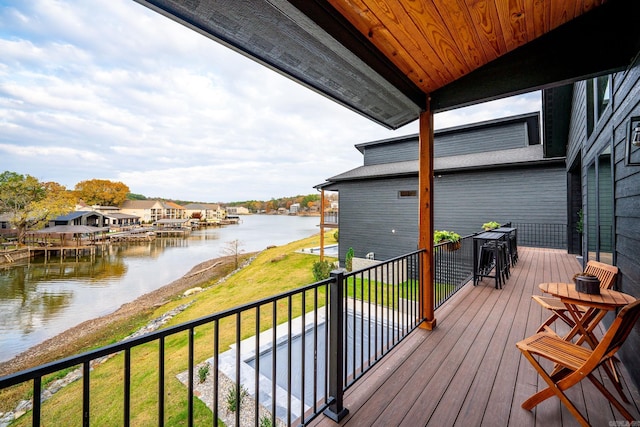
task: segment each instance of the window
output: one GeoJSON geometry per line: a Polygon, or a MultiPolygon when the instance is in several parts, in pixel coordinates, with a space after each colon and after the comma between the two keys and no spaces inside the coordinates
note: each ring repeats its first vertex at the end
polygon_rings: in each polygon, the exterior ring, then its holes
{"type": "Polygon", "coordinates": [[[610,102],[611,96],[611,77],[607,75],[596,78],[587,81],[587,131],[589,137],[598,121],[602,116],[610,102]]]}
{"type": "Polygon", "coordinates": [[[607,147],[588,168],[587,173],[587,209],[586,213],[587,251],[588,260],[596,260],[613,265],[614,229],[614,210],[613,181],[611,159],[611,148],[607,147]]]}
{"type": "Polygon", "coordinates": [[[415,190],[401,190],[399,191],[398,192],[398,198],[416,198],[417,196],[417,191],[415,190]]]}

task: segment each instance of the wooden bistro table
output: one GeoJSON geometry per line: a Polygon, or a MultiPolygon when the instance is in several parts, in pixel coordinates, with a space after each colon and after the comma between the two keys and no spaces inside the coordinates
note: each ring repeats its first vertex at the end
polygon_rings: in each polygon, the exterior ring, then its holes
{"type": "MultiPolygon", "coordinates": [[[[635,297],[618,291],[607,289],[600,289],[600,294],[589,294],[576,291],[574,283],[543,283],[538,285],[542,292],[547,293],[560,299],[567,309],[576,324],[563,339],[568,341],[578,336],[576,344],[580,345],[586,341],[593,350],[597,346],[598,340],[593,331],[608,312],[624,306],[635,301],[635,297]]],[[[625,402],[629,402],[622,391],[617,371],[612,362],[608,369],[604,368],[612,380],[616,388],[625,402]]]]}

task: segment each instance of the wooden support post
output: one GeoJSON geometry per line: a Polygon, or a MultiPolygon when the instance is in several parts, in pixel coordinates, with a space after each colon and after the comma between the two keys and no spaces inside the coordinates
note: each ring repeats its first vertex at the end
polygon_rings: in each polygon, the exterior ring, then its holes
{"type": "Polygon", "coordinates": [[[433,156],[434,147],[433,124],[433,114],[430,108],[430,100],[428,97],[426,110],[421,113],[419,121],[419,230],[418,248],[426,250],[422,265],[421,290],[420,312],[424,321],[420,326],[425,329],[430,330],[436,327],[436,321],[434,313],[434,289],[433,224],[433,156]]]}

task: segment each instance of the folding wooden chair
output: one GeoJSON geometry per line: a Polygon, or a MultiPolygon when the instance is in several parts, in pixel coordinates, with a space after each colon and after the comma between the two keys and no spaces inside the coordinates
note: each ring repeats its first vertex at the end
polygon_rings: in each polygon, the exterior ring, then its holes
{"type": "MultiPolygon", "coordinates": [[[[540,326],[536,332],[541,332],[545,330],[552,331],[550,327],[556,320],[560,319],[564,321],[571,329],[575,324],[572,318],[568,315],[566,306],[561,302],[559,298],[535,295],[531,297],[544,308],[548,309],[552,312],[551,316],[540,326]]],[[[589,261],[584,272],[596,276],[600,281],[600,287],[604,289],[610,289],[615,284],[618,272],[618,267],[595,261],[589,261]]]]}
{"type": "Polygon", "coordinates": [[[636,300],[622,309],[595,349],[586,348],[564,340],[555,335],[542,332],[536,334],[517,343],[517,347],[538,372],[549,387],[529,397],[522,405],[523,409],[531,410],[540,403],[550,397],[556,395],[582,425],[589,426],[588,422],[566,395],[564,391],[577,384],[587,376],[596,387],[618,410],[629,422],[634,421],[633,417],[624,407],[605,387],[594,374],[598,367],[602,366],[606,369],[605,363],[611,359],[622,345],[640,317],[640,300],[636,300]],[[555,363],[555,369],[551,374],[546,371],[536,359],[536,355],[555,363]]]}

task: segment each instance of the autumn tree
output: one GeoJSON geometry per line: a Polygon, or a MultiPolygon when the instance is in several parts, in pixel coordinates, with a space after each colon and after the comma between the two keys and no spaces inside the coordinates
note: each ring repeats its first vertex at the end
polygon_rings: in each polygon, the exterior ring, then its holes
{"type": "Polygon", "coordinates": [[[311,207],[315,205],[314,201],[315,202],[316,202],[320,200],[320,196],[317,194],[309,194],[311,195],[304,196],[302,200],[301,205],[303,207],[311,207]]]}
{"type": "Polygon", "coordinates": [[[128,186],[121,182],[114,182],[109,180],[95,179],[78,182],[75,186],[75,190],[79,198],[89,205],[114,206],[120,206],[127,198],[130,191],[128,186]]]}
{"type": "Polygon", "coordinates": [[[76,200],[75,196],[63,186],[54,182],[41,182],[31,175],[22,175],[14,172],[6,171],[0,174],[0,212],[8,213],[10,223],[18,229],[18,241],[23,243],[26,230],[40,228],[50,220],[58,216],[72,211],[76,200]]]}

